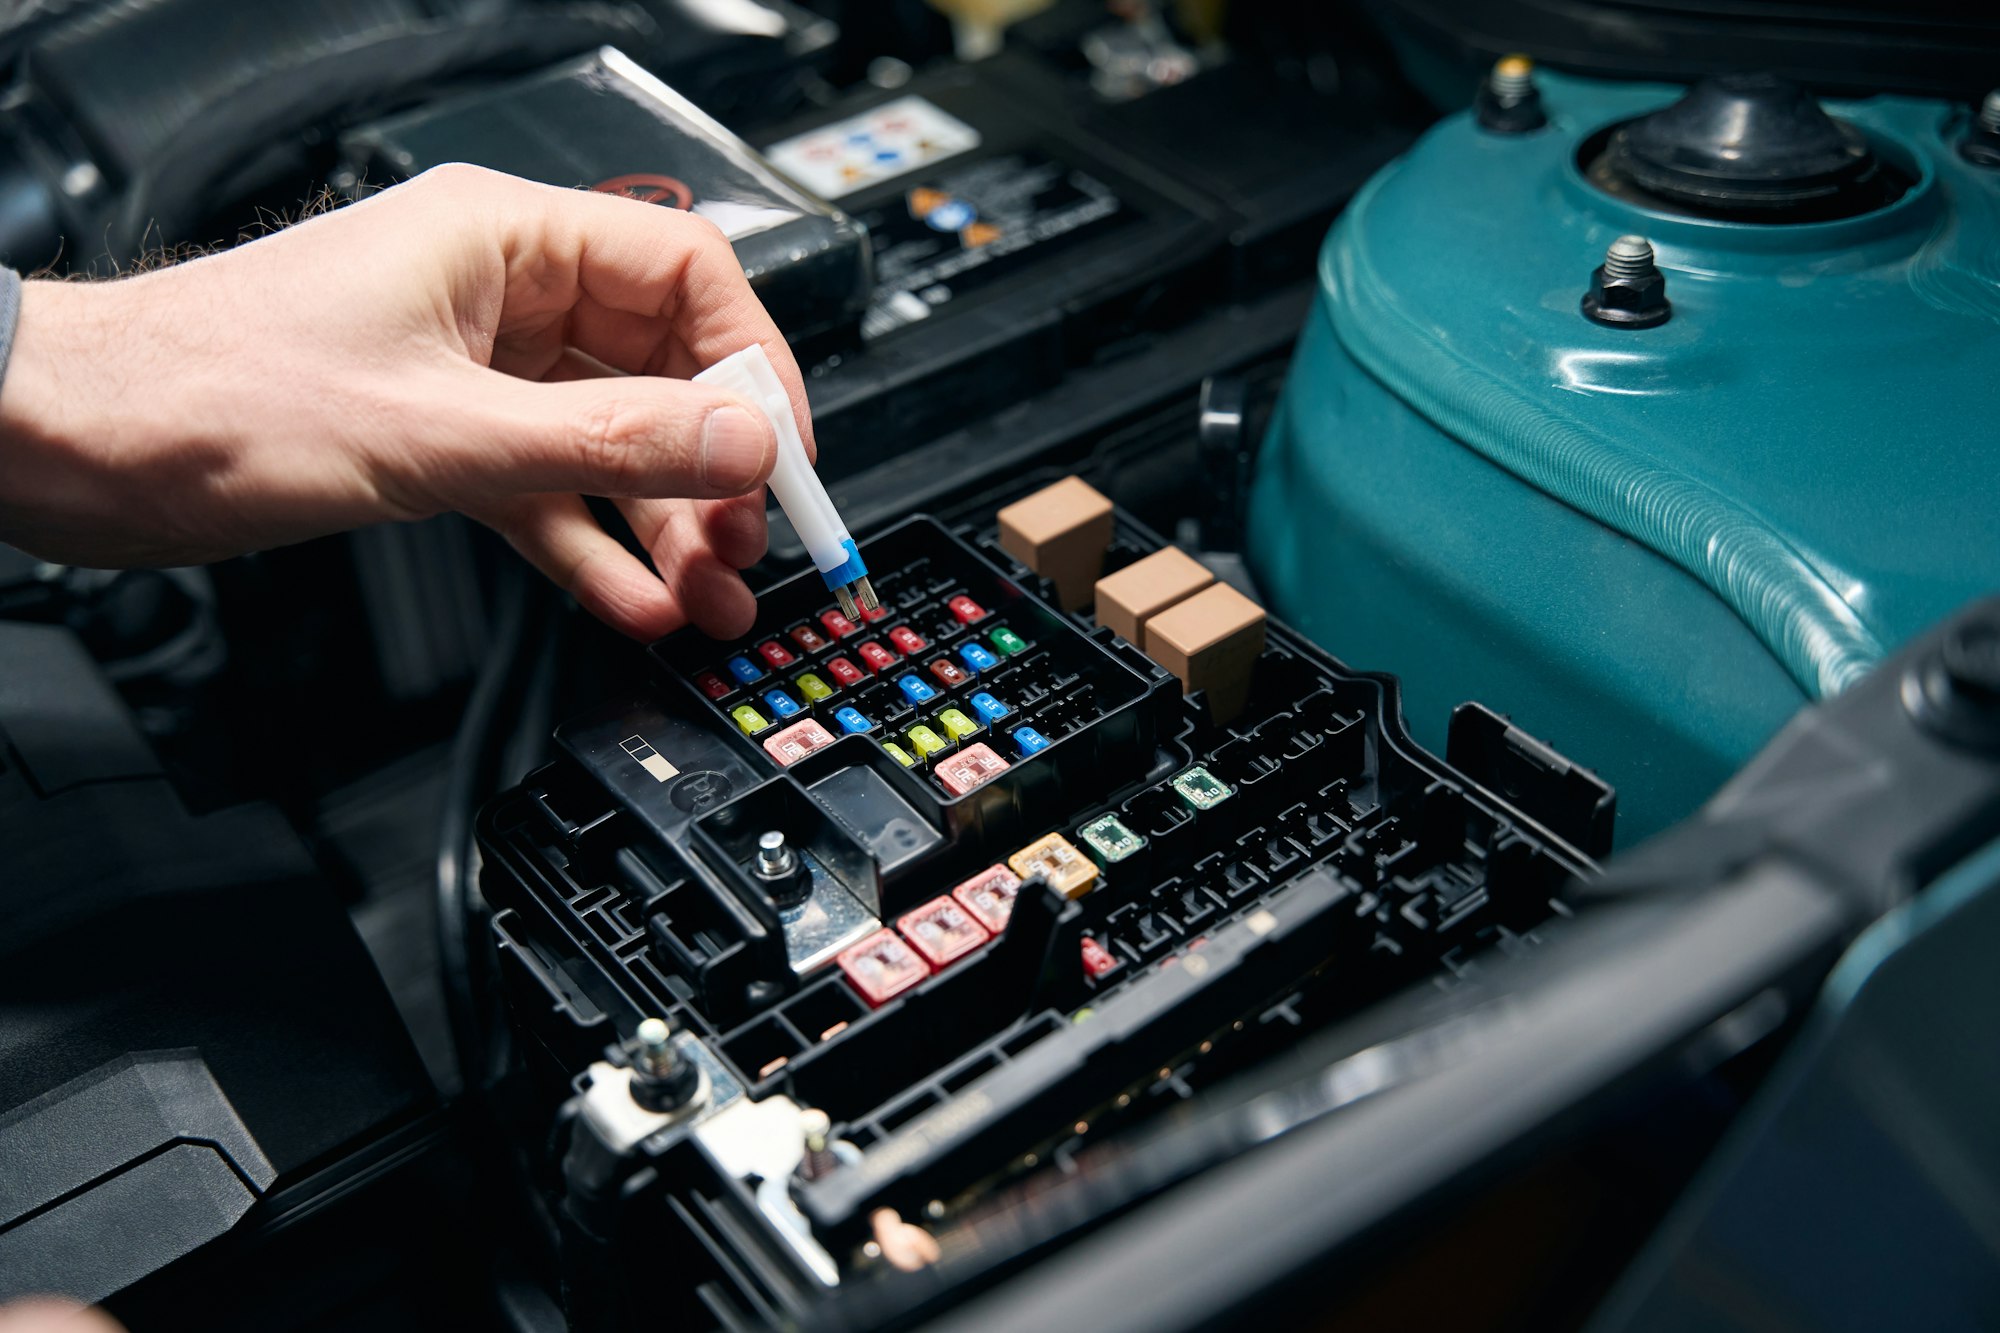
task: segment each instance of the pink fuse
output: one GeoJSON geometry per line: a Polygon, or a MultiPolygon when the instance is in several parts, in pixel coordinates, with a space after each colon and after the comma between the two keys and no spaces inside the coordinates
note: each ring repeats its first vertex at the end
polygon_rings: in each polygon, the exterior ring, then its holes
{"type": "Polygon", "coordinates": [[[938,762],[934,769],[935,774],[948,791],[955,795],[962,795],[990,780],[1009,767],[1008,763],[983,742],[967,747],[957,754],[938,762]]]}
{"type": "Polygon", "coordinates": [[[845,657],[836,657],[826,662],[826,670],[842,687],[850,687],[864,679],[865,673],[845,657]]]}
{"type": "Polygon", "coordinates": [[[891,669],[898,659],[896,654],[880,644],[871,641],[858,646],[856,652],[871,669],[878,672],[891,669]]]}
{"type": "Polygon", "coordinates": [[[763,741],[763,746],[781,766],[790,766],[818,750],[834,743],[835,737],[817,721],[809,719],[792,726],[763,741]]]}
{"type": "Polygon", "coordinates": [[[962,905],[950,897],[940,897],[900,917],[897,924],[904,937],[935,967],[942,967],[975,949],[989,938],[989,933],[962,905]]]}
{"type": "Polygon", "coordinates": [[[1085,936],[1081,942],[1081,953],[1083,966],[1087,974],[1093,978],[1101,977],[1119,966],[1118,960],[1100,944],[1091,937],[1085,936]]]}
{"type": "Polygon", "coordinates": [[[921,652],[927,647],[927,641],[905,624],[891,629],[887,633],[888,638],[905,656],[921,652]]]}
{"type": "Polygon", "coordinates": [[[961,594],[948,600],[947,605],[955,618],[961,624],[969,624],[984,618],[988,612],[968,596],[961,594]]]}
{"type": "Polygon", "coordinates": [[[1004,864],[995,864],[959,885],[952,891],[952,895],[989,931],[997,934],[1005,928],[1019,891],[1021,880],[1004,864]]]}
{"type": "Polygon", "coordinates": [[[859,627],[839,610],[835,609],[821,613],[819,620],[828,633],[837,638],[846,637],[858,632],[859,627]]]}
{"type": "Polygon", "coordinates": [[[809,626],[801,625],[790,630],[790,636],[803,652],[814,652],[826,646],[827,640],[809,626]]]}
{"type": "Polygon", "coordinates": [[[928,964],[901,936],[885,928],[841,954],[836,962],[855,989],[871,1007],[879,1007],[895,996],[924,980],[931,973],[928,964]]]}
{"type": "Polygon", "coordinates": [[[930,672],[946,687],[956,686],[968,679],[967,673],[955,663],[945,658],[938,658],[929,665],[930,672]]]}
{"type": "Polygon", "coordinates": [[[731,693],[731,686],[713,671],[705,671],[698,674],[695,679],[698,688],[711,700],[718,700],[731,693]]]}
{"type": "Polygon", "coordinates": [[[771,667],[780,668],[790,665],[796,660],[793,654],[775,641],[768,641],[757,646],[757,651],[771,667]]]}

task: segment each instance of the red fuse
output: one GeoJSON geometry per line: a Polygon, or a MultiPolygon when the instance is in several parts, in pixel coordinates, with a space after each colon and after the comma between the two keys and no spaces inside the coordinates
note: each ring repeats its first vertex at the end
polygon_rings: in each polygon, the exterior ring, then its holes
{"type": "Polygon", "coordinates": [[[902,937],[885,928],[839,955],[837,963],[855,989],[871,1007],[879,1007],[895,996],[924,980],[931,973],[928,964],[902,937]]]}
{"type": "Polygon", "coordinates": [[[927,641],[905,624],[891,629],[887,633],[888,638],[905,656],[922,652],[927,646],[927,641]]]}
{"type": "Polygon", "coordinates": [[[858,632],[859,627],[836,608],[821,613],[819,620],[828,633],[838,639],[858,632]]]}
{"type": "Polygon", "coordinates": [[[711,700],[718,700],[731,693],[731,686],[713,671],[703,671],[696,676],[695,682],[700,690],[711,700]]]}
{"type": "Polygon", "coordinates": [[[987,612],[969,596],[961,594],[948,599],[947,605],[958,622],[962,624],[971,624],[986,617],[987,612]]]}
{"type": "Polygon", "coordinates": [[[983,944],[991,936],[964,906],[950,897],[940,897],[900,917],[897,924],[904,937],[935,967],[941,968],[983,944]]]}
{"type": "Polygon", "coordinates": [[[990,780],[1009,767],[1008,763],[984,743],[969,745],[959,753],[937,763],[933,772],[952,795],[962,795],[990,780]]]}
{"type": "Polygon", "coordinates": [[[775,641],[768,641],[757,646],[757,651],[772,668],[780,668],[790,665],[796,660],[793,654],[775,641]]]}
{"type": "Polygon", "coordinates": [[[935,659],[928,667],[935,677],[947,687],[957,686],[969,678],[967,673],[955,663],[945,658],[935,659]]]}
{"type": "Polygon", "coordinates": [[[1100,944],[1091,937],[1085,936],[1081,942],[1081,953],[1083,966],[1087,974],[1093,978],[1101,977],[1119,966],[1118,960],[1100,944]]]}
{"type": "Polygon", "coordinates": [[[834,743],[835,737],[816,720],[808,719],[783,730],[763,741],[763,746],[781,766],[790,766],[818,750],[834,743]]]}
{"type": "Polygon", "coordinates": [[[871,669],[878,672],[891,669],[898,659],[897,654],[880,644],[872,641],[858,645],[856,652],[871,669]]]}
{"type": "Polygon", "coordinates": [[[996,934],[1005,929],[1022,881],[1005,865],[995,864],[959,885],[952,892],[952,897],[962,904],[988,931],[996,934]]]}
{"type": "Polygon", "coordinates": [[[810,626],[801,625],[790,630],[790,635],[801,651],[809,653],[817,651],[826,646],[827,640],[810,626]]]}
{"type": "Polygon", "coordinates": [[[826,670],[842,687],[850,687],[860,682],[865,674],[862,670],[845,657],[836,657],[826,662],[826,670]]]}
{"type": "Polygon", "coordinates": [[[862,607],[862,619],[868,623],[875,623],[889,616],[889,608],[885,605],[878,605],[873,611],[862,607]]]}

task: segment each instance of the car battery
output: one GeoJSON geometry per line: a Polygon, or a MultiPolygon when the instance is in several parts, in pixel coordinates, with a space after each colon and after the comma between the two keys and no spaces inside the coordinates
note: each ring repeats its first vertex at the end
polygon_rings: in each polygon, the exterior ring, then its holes
{"type": "Polygon", "coordinates": [[[756,292],[789,338],[803,349],[850,332],[870,296],[870,256],[864,231],[846,214],[788,183],[735,135],[621,52],[608,47],[586,57],[359,127],[343,136],[340,184],[349,193],[394,182],[446,162],[467,162],[559,186],[588,188],[696,213],[716,223],[732,243],[756,292]]]}
{"type": "Polygon", "coordinates": [[[926,72],[896,90],[866,89],[819,113],[773,127],[755,138],[775,167],[866,225],[873,253],[876,286],[861,326],[861,345],[806,366],[824,472],[837,478],[873,465],[907,447],[1040,392],[1124,342],[1186,321],[1214,302],[1232,220],[1231,211],[1181,178],[1074,124],[1069,82],[1031,53],[1009,53],[984,62],[926,72]]]}

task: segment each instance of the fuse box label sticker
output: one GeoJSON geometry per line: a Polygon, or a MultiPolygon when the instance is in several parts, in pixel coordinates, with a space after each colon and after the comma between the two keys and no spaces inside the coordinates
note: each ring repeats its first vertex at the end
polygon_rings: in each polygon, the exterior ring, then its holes
{"type": "Polygon", "coordinates": [[[833,200],[930,165],[980,146],[979,132],[926,99],[913,95],[898,98],[868,111],[770,145],[764,155],[774,165],[821,198],[833,200]]]}
{"type": "Polygon", "coordinates": [[[933,310],[959,295],[1062,248],[1134,218],[1111,187],[1085,172],[1033,151],[995,155],[930,173],[895,199],[856,213],[869,229],[877,276],[876,297],[863,319],[862,334],[870,340],[928,317],[933,310]]]}
{"type": "Polygon", "coordinates": [[[633,735],[620,742],[620,748],[658,782],[665,782],[678,775],[679,770],[665,759],[656,749],[641,736],[633,735]]]}

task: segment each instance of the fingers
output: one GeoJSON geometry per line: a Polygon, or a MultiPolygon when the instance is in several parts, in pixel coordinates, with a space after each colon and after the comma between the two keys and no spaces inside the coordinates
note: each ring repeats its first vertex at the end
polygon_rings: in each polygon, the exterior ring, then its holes
{"type": "Polygon", "coordinates": [[[776,459],[776,439],[765,416],[727,394],[700,384],[621,375],[538,384],[470,366],[450,373],[433,411],[395,448],[373,462],[378,485],[412,512],[489,505],[521,493],[568,492],[611,497],[721,498],[761,488],[776,459]]]}
{"type": "Polygon", "coordinates": [[[598,525],[579,495],[540,495],[521,497],[489,509],[473,511],[473,516],[502,534],[519,553],[593,615],[630,637],[644,641],[669,633],[687,622],[681,602],[659,578],[598,525]]]}
{"type": "MultiPolygon", "coordinates": [[[[519,333],[551,361],[555,353],[536,337],[559,315],[568,326],[568,342],[601,361],[628,372],[658,374],[677,346],[700,370],[753,341],[763,344],[791,400],[802,438],[812,447],[810,412],[800,372],[787,344],[752,290],[729,243],[717,227],[695,214],[606,194],[550,187],[460,165],[431,170],[403,188],[418,207],[447,206],[463,217],[468,198],[477,196],[484,216],[497,226],[506,287],[495,332],[502,346],[519,333]]],[[[460,300],[478,304],[469,291],[460,300]]]]}
{"type": "Polygon", "coordinates": [[[0,1333],[123,1333],[123,1326],[101,1311],[59,1298],[31,1298],[0,1306],[0,1333]]]}
{"type": "Polygon", "coordinates": [[[718,639],[735,639],[748,631],[755,618],[756,602],[736,570],[761,556],[763,520],[761,505],[754,511],[757,551],[746,559],[736,560],[748,547],[750,514],[742,498],[730,501],[626,500],[618,504],[666,583],[677,590],[686,619],[718,639]],[[720,530],[724,545],[717,545],[713,535],[720,530]]]}

